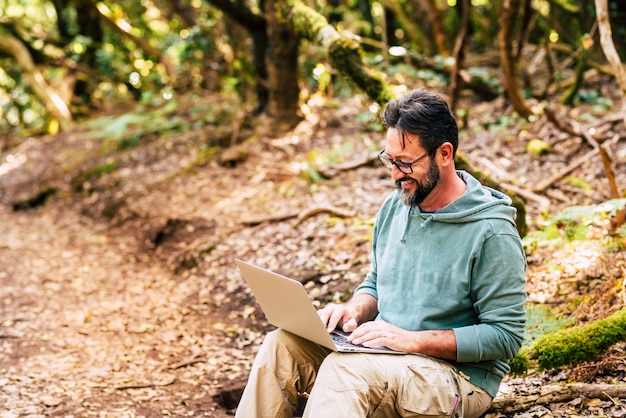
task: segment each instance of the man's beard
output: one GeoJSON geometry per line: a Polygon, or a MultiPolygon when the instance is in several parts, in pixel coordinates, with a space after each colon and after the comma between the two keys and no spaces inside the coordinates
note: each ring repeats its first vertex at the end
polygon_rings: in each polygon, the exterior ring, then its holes
{"type": "Polygon", "coordinates": [[[424,178],[423,181],[419,182],[407,176],[404,178],[396,181],[396,186],[400,194],[401,200],[406,206],[414,207],[421,204],[431,192],[438,183],[440,179],[440,171],[434,159],[430,159],[429,169],[424,178]],[[416,187],[415,189],[411,194],[402,188],[402,182],[406,179],[414,180],[416,183],[416,187]]]}

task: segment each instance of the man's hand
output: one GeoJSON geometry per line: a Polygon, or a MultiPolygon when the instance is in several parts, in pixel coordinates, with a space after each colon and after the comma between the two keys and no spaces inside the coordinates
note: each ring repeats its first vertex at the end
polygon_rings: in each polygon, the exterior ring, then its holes
{"type": "Polygon", "coordinates": [[[322,309],[318,310],[318,314],[325,325],[329,333],[333,331],[339,326],[344,332],[351,332],[358,326],[358,322],[354,315],[345,304],[329,304],[322,309]]]}
{"type": "Polygon", "coordinates": [[[438,330],[408,331],[381,320],[366,322],[357,327],[348,338],[351,343],[368,347],[384,346],[391,349],[411,353],[419,353],[442,359],[455,361],[457,358],[457,348],[455,336],[453,330],[438,330]]]}
{"type": "Polygon", "coordinates": [[[415,352],[415,342],[411,332],[405,330],[381,320],[365,322],[355,329],[348,338],[348,341],[354,344],[370,347],[382,346],[400,351],[411,352],[415,352]]]}
{"type": "Polygon", "coordinates": [[[345,332],[351,332],[356,329],[359,324],[363,322],[373,320],[376,316],[378,312],[377,307],[377,299],[370,295],[366,294],[360,294],[355,296],[348,302],[344,304],[329,304],[324,308],[317,311],[328,332],[334,331],[338,327],[345,332]]]}

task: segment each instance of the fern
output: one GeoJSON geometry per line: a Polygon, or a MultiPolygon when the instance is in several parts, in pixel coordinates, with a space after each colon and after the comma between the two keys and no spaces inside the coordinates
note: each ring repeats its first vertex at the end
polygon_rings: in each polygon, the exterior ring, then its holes
{"type": "MultiPolygon", "coordinates": [[[[545,226],[538,230],[530,233],[523,240],[525,248],[532,250],[533,248],[547,246],[558,246],[563,245],[568,242],[585,240],[591,230],[607,220],[613,218],[618,212],[626,207],[626,198],[620,199],[612,199],[597,205],[583,206],[574,206],[566,208],[558,214],[553,217],[545,226]]],[[[619,236],[626,237],[626,229],[623,225],[614,232],[619,236]]]]}

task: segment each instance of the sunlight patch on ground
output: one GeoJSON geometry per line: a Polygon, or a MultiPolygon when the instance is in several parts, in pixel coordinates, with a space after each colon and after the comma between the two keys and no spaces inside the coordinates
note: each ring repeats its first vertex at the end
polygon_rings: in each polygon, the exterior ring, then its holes
{"type": "Polygon", "coordinates": [[[26,162],[27,158],[24,154],[19,153],[17,154],[11,154],[7,155],[4,163],[0,164],[0,177],[6,174],[19,167],[26,162]]]}

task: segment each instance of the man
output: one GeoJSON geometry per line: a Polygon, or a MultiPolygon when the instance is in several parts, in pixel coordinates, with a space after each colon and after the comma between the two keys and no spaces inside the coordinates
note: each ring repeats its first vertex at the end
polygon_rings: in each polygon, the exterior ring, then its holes
{"type": "Polygon", "coordinates": [[[515,226],[515,211],[508,196],[483,186],[468,173],[455,170],[454,159],[458,143],[458,130],[455,118],[441,97],[423,90],[414,90],[388,104],[383,111],[383,121],[387,129],[385,147],[378,157],[389,171],[398,188],[384,202],[377,216],[374,229],[370,271],[346,304],[329,304],[318,312],[329,331],[339,328],[351,333],[350,342],[367,346],[384,346],[411,354],[388,354],[336,353],[280,329],[269,333],[258,353],[237,411],[238,417],[291,417],[298,402],[298,396],[309,396],[303,417],[479,417],[488,409],[503,377],[510,369],[506,361],[514,356],[521,346],[525,322],[525,254],[515,226]]]}

